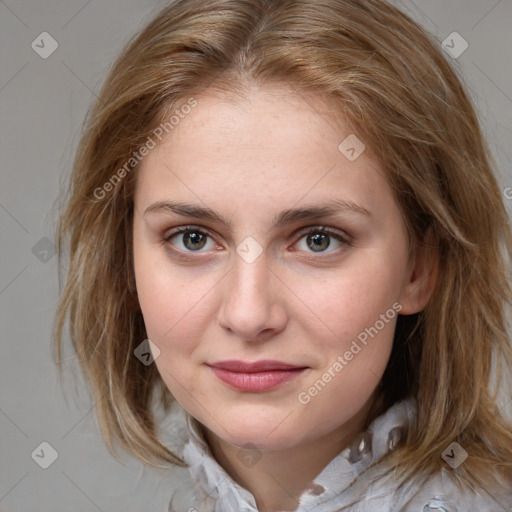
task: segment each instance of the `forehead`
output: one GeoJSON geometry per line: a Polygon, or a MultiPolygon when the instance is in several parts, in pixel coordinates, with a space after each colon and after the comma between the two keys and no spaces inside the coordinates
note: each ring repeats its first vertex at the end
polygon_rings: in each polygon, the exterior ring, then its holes
{"type": "Polygon", "coordinates": [[[255,205],[259,202],[261,207],[269,207],[268,202],[281,203],[297,203],[302,198],[313,199],[322,197],[349,194],[350,200],[377,203],[386,184],[382,170],[366,149],[352,162],[339,148],[340,143],[355,136],[339,116],[335,116],[334,105],[318,95],[299,92],[284,86],[252,87],[239,96],[216,91],[207,91],[195,97],[198,105],[181,118],[175,127],[163,141],[145,157],[138,172],[136,198],[145,202],[185,195],[191,199],[220,203],[243,198],[255,205]]]}

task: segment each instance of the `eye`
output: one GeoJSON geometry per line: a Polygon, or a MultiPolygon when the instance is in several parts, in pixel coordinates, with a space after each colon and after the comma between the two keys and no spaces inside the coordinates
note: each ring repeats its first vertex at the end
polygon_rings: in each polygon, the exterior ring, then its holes
{"type": "Polygon", "coordinates": [[[198,252],[203,249],[207,250],[216,248],[217,244],[212,239],[204,230],[193,227],[180,227],[169,234],[164,236],[164,240],[172,245],[177,249],[183,252],[198,252]]]}
{"type": "Polygon", "coordinates": [[[297,250],[316,253],[330,253],[340,249],[344,246],[350,245],[348,241],[339,233],[328,228],[323,227],[310,229],[306,232],[303,235],[296,244],[297,250]]]}

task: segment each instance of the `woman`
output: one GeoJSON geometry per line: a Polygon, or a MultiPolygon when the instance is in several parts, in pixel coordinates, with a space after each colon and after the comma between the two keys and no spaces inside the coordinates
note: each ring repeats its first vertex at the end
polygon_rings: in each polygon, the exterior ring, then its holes
{"type": "Polygon", "coordinates": [[[509,422],[499,413],[491,376],[512,364],[504,310],[511,301],[506,262],[512,248],[509,222],[492,169],[492,161],[469,99],[440,49],[420,27],[394,7],[380,0],[273,1],[184,0],[171,3],[125,48],[110,73],[89,118],[76,157],[67,207],[61,216],[59,247],[69,238],[70,264],[55,327],[58,348],[67,318],[74,346],[96,399],[99,418],[109,448],[116,442],[148,464],[170,463],[178,466],[169,480],[170,510],[322,510],[508,510],[512,504],[512,436],[509,422]],[[167,418],[156,421],[160,405],[167,418]]]}

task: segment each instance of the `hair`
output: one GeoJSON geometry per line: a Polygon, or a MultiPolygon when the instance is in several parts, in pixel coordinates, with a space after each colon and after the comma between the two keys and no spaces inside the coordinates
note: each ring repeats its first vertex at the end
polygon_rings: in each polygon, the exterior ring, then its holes
{"type": "Polygon", "coordinates": [[[56,240],[61,263],[65,247],[69,247],[69,265],[55,320],[54,333],[57,364],[62,368],[63,333],[69,319],[69,336],[85,376],[92,389],[101,430],[112,455],[116,443],[148,465],[185,464],[160,441],[154,407],[159,403],[166,411],[173,400],[154,364],[145,367],[132,352],[147,337],[142,314],[138,305],[132,258],[132,228],[136,167],[127,170],[126,164],[178,107],[203,92],[216,89],[234,95],[254,84],[285,84],[304,94],[311,93],[330,101],[333,117],[342,117],[382,165],[406,223],[412,250],[429,242],[439,256],[437,280],[427,306],[417,315],[399,316],[391,356],[367,423],[400,399],[414,395],[419,411],[402,446],[387,457],[402,479],[439,471],[445,464],[440,455],[455,440],[469,453],[469,458],[452,473],[459,487],[501,489],[503,478],[512,483],[512,427],[497,405],[497,390],[503,379],[503,367],[512,368],[512,349],[506,320],[512,297],[511,282],[507,270],[512,253],[510,222],[494,172],[496,166],[465,88],[432,36],[397,8],[382,0],[178,0],[168,5],[133,38],[118,57],[88,115],[77,150],[65,204],[60,214],[56,240]]]}

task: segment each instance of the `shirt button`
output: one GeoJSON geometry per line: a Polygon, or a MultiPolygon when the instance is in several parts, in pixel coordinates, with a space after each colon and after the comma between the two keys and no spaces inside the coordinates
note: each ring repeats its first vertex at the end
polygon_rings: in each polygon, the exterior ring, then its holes
{"type": "Polygon", "coordinates": [[[361,432],[358,436],[353,443],[350,448],[349,457],[350,462],[354,463],[360,461],[363,457],[363,455],[371,451],[371,435],[367,432],[361,432]]]}
{"type": "Polygon", "coordinates": [[[400,427],[394,427],[394,428],[390,430],[388,437],[387,445],[389,450],[392,451],[396,449],[402,439],[403,435],[403,429],[400,427]]]}

